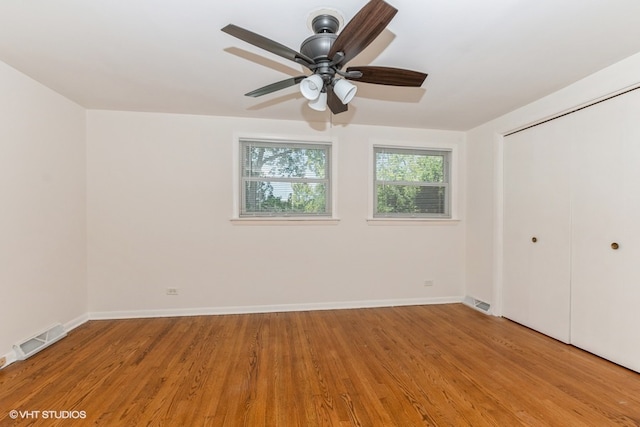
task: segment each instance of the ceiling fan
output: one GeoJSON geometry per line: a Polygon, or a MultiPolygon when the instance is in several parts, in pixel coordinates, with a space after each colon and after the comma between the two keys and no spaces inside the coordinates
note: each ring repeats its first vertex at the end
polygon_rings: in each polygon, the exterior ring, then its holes
{"type": "Polygon", "coordinates": [[[348,81],[397,86],[420,87],[428,74],[405,69],[375,66],[351,66],[342,71],[343,66],[365,49],[386,27],[398,11],[383,0],[370,0],[347,24],[338,35],[339,20],[331,14],[320,14],[314,18],[311,25],[315,34],[303,41],[299,52],[258,34],[232,24],[225,26],[222,31],[255,46],[300,64],[312,72],[311,76],[303,75],[286,79],[249,92],[245,96],[258,97],[299,84],[301,92],[309,101],[309,107],[322,112],[328,107],[334,115],[348,110],[347,105],[355,95],[357,87],[348,81]]]}

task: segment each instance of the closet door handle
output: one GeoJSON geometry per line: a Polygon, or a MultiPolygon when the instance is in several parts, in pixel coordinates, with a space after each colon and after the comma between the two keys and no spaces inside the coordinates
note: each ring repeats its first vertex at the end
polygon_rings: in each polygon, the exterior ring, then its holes
{"type": "Polygon", "coordinates": [[[611,243],[611,248],[614,250],[618,250],[619,248],[619,244],[615,242],[611,243]]]}
{"type": "Polygon", "coordinates": [[[533,243],[536,243],[538,239],[536,238],[538,237],[532,237],[531,240],[533,243]]]}

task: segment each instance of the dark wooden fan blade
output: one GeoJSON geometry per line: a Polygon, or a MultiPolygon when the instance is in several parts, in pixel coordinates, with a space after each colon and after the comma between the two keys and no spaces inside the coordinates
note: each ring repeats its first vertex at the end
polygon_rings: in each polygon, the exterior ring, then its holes
{"type": "Polygon", "coordinates": [[[301,81],[308,76],[303,75],[283,80],[257,89],[245,94],[245,96],[258,97],[264,95],[283,89],[293,86],[301,82],[301,81]]]}
{"type": "Polygon", "coordinates": [[[347,74],[353,71],[362,73],[362,76],[358,78],[347,78],[354,81],[375,84],[397,86],[420,87],[427,77],[426,73],[403,69],[388,67],[366,66],[347,67],[347,74]]]}
{"type": "Polygon", "coordinates": [[[270,39],[245,29],[232,24],[230,24],[221,29],[224,32],[248,43],[261,48],[282,57],[301,64],[307,66],[314,63],[313,59],[270,39]]]}
{"type": "Polygon", "coordinates": [[[382,0],[371,0],[368,4],[363,7],[349,22],[340,33],[334,42],[328,55],[332,60],[337,52],[343,52],[345,56],[341,64],[345,64],[357,55],[363,50],[382,32],[397,13],[397,9],[382,0]]]}
{"type": "Polygon", "coordinates": [[[338,97],[334,92],[330,84],[327,88],[327,104],[329,108],[333,114],[337,114],[348,111],[348,106],[342,103],[338,97]]]}

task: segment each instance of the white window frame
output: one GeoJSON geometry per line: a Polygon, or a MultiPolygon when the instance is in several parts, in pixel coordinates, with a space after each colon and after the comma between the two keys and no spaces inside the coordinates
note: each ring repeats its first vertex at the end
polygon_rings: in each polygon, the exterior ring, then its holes
{"type": "Polygon", "coordinates": [[[234,135],[233,154],[233,209],[231,220],[235,224],[258,225],[302,225],[307,224],[320,225],[325,224],[330,225],[338,223],[337,210],[337,181],[336,177],[337,165],[337,159],[335,147],[335,141],[331,140],[289,136],[272,136],[243,134],[234,135]],[[322,147],[327,149],[327,193],[328,212],[321,214],[267,214],[263,215],[257,214],[242,215],[243,195],[243,155],[242,150],[243,142],[253,142],[279,145],[288,145],[300,147],[322,147]]]}
{"type": "Polygon", "coordinates": [[[455,224],[459,222],[458,194],[459,154],[458,144],[451,142],[428,142],[386,141],[377,140],[369,142],[369,165],[368,212],[367,221],[372,225],[392,225],[406,222],[417,223],[428,223],[439,224],[450,223],[455,224]],[[376,214],[377,199],[376,188],[376,172],[375,153],[378,148],[394,150],[406,150],[420,152],[449,152],[448,172],[449,178],[447,193],[448,201],[448,215],[406,215],[398,214],[386,216],[376,214]]]}

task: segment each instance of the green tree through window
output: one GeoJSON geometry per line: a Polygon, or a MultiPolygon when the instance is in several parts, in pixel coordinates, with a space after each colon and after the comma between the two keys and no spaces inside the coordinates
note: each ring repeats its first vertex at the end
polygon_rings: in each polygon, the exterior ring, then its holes
{"type": "Polygon", "coordinates": [[[330,144],[315,144],[280,142],[250,141],[241,141],[242,165],[242,197],[241,216],[328,216],[330,212],[330,184],[329,179],[330,144]]]}
{"type": "Polygon", "coordinates": [[[429,150],[396,148],[374,147],[375,159],[375,197],[374,216],[381,217],[449,217],[449,164],[450,152],[429,150]]]}

